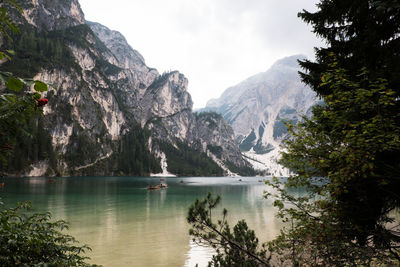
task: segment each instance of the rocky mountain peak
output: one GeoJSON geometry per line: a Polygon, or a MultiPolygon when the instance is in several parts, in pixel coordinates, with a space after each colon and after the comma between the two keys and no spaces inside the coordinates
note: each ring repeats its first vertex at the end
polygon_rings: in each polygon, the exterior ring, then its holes
{"type": "Polygon", "coordinates": [[[299,54],[297,55],[289,56],[278,60],[272,65],[271,69],[273,69],[279,67],[289,67],[297,69],[299,68],[298,60],[302,60],[306,59],[306,56],[301,54],[299,54]]]}
{"type": "Polygon", "coordinates": [[[278,175],[288,174],[275,162],[279,155],[279,146],[281,142],[286,136],[286,128],[283,121],[291,121],[295,122],[301,119],[301,115],[307,114],[316,102],[315,93],[301,82],[298,72],[300,68],[297,60],[306,58],[302,55],[295,55],[278,60],[272,65],[270,69],[265,72],[257,74],[236,85],[225,90],[219,99],[215,99],[208,102],[205,110],[218,112],[225,118],[232,127],[240,144],[240,147],[247,157],[253,159],[254,166],[264,169],[268,169],[271,174],[278,175]]]}
{"type": "Polygon", "coordinates": [[[27,22],[35,27],[40,31],[43,30],[48,31],[64,29],[70,27],[80,25],[85,23],[84,14],[79,4],[78,0],[27,0],[22,3],[23,11],[23,15],[27,22]]]}
{"type": "Polygon", "coordinates": [[[137,51],[132,48],[128,43],[126,39],[120,32],[112,30],[98,23],[92,22],[87,21],[87,23],[95,33],[99,39],[103,42],[112,53],[117,60],[117,65],[121,68],[127,69],[131,68],[132,69],[141,68],[145,66],[145,61],[142,55],[137,51]]]}
{"type": "Polygon", "coordinates": [[[187,78],[182,74],[177,71],[165,73],[156,78],[146,91],[144,98],[141,102],[143,106],[143,110],[147,110],[152,117],[164,117],[171,116],[184,111],[191,111],[193,104],[190,94],[187,92],[188,84],[187,78]]]}

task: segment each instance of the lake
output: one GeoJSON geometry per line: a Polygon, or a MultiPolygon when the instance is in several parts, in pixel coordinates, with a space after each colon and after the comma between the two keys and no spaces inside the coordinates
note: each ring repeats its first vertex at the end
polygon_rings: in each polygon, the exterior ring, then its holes
{"type": "Polygon", "coordinates": [[[239,219],[245,219],[250,228],[254,230],[261,241],[269,241],[277,235],[282,225],[279,219],[274,216],[276,209],[272,207],[272,201],[263,198],[263,193],[268,187],[263,183],[259,182],[260,178],[252,177],[230,178],[226,177],[212,178],[205,177],[187,178],[165,178],[169,188],[149,191],[146,186],[160,184],[160,178],[148,177],[69,177],[67,178],[54,178],[56,181],[50,181],[46,178],[5,178],[5,188],[0,190],[0,197],[7,206],[14,206],[17,201],[31,201],[36,211],[50,211],[53,215],[53,219],[64,219],[70,223],[69,233],[83,244],[87,244],[94,250],[87,255],[91,257],[90,262],[106,266],[193,266],[197,263],[201,266],[205,266],[212,253],[210,249],[199,247],[192,243],[188,234],[189,226],[186,220],[188,207],[198,198],[202,199],[210,192],[222,196],[222,202],[216,214],[224,207],[228,209],[228,218],[232,227],[239,219]]]}

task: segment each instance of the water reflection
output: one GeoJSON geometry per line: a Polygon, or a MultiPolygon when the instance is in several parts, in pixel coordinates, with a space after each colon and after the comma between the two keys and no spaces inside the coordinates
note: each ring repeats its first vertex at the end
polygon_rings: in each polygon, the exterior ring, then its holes
{"type": "Polygon", "coordinates": [[[271,240],[278,234],[281,224],[274,216],[275,211],[270,200],[263,199],[263,193],[267,186],[258,182],[258,178],[242,178],[242,182],[232,178],[183,178],[184,184],[179,182],[182,178],[167,178],[168,189],[150,191],[146,190],[147,186],[159,183],[159,178],[115,177],[72,177],[68,178],[56,178],[54,182],[50,182],[46,179],[7,179],[5,189],[0,194],[6,204],[11,206],[17,201],[28,200],[32,202],[36,210],[52,212],[55,219],[65,219],[71,223],[70,233],[83,243],[89,244],[93,250],[89,255],[94,263],[111,266],[193,266],[197,263],[201,266],[205,266],[213,251],[198,247],[190,241],[186,219],[187,208],[198,198],[204,198],[208,191],[222,196],[222,204],[217,213],[221,212],[223,206],[229,210],[228,219],[232,226],[239,220],[246,219],[250,228],[255,230],[261,241],[271,240]]]}
{"type": "Polygon", "coordinates": [[[198,265],[199,266],[207,266],[208,262],[211,258],[214,252],[214,250],[213,249],[195,244],[191,239],[190,242],[190,248],[187,254],[187,258],[185,262],[185,266],[188,267],[196,266],[197,263],[198,265]]]}

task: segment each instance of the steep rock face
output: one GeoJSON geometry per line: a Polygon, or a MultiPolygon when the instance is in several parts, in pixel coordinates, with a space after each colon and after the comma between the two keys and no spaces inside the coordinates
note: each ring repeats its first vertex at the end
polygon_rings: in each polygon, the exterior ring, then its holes
{"type": "Polygon", "coordinates": [[[223,93],[219,99],[210,100],[207,104],[205,110],[218,112],[225,118],[232,127],[237,137],[240,144],[240,148],[257,169],[263,169],[272,174],[277,175],[288,175],[287,170],[282,169],[276,162],[279,157],[279,145],[286,136],[287,132],[283,122],[288,121],[296,122],[301,119],[301,115],[307,115],[316,101],[315,93],[301,82],[298,73],[300,69],[297,60],[305,57],[298,55],[279,60],[267,71],[251,77],[239,84],[229,88],[223,93]]]}
{"type": "MultiPolygon", "coordinates": [[[[45,150],[40,148],[35,155],[26,160],[31,162],[31,168],[26,168],[23,163],[15,165],[27,174],[98,175],[109,175],[146,174],[160,171],[160,160],[169,162],[164,156],[165,143],[172,147],[191,150],[207,154],[229,173],[224,164],[233,164],[239,167],[247,165],[240,153],[232,131],[222,118],[211,118],[214,122],[211,127],[204,116],[200,118],[192,113],[192,99],[187,91],[188,81],[182,74],[176,71],[160,75],[157,70],[147,67],[142,56],[128,44],[121,34],[97,23],[85,22],[82,12],[77,1],[31,0],[23,4],[24,14],[20,19],[23,35],[16,37],[14,43],[5,43],[5,47],[13,49],[18,53],[15,59],[2,65],[0,69],[9,70],[18,75],[38,79],[56,85],[57,89],[51,89],[44,95],[49,99],[49,103],[44,109],[44,118],[40,120],[40,124],[48,135],[52,150],[44,143],[45,150]],[[27,60],[26,54],[35,60],[27,60]]],[[[18,153],[24,154],[24,148],[22,144],[18,153]]],[[[39,128],[37,122],[33,127],[39,128]]]]}
{"type": "Polygon", "coordinates": [[[102,25],[98,23],[92,22],[86,22],[96,34],[99,39],[105,44],[117,61],[110,59],[110,63],[114,64],[124,69],[134,69],[135,71],[148,70],[147,66],[145,65],[145,61],[142,55],[137,51],[132,48],[127,42],[124,36],[120,33],[116,31],[113,31],[102,25]]]}
{"type": "Polygon", "coordinates": [[[165,139],[177,138],[181,141],[187,139],[191,130],[191,122],[193,121],[192,106],[193,104],[190,96],[187,91],[188,80],[181,74],[175,71],[175,72],[164,74],[156,79],[152,85],[147,89],[141,102],[142,102],[145,113],[142,117],[142,124],[157,132],[157,135],[165,139]]]}
{"type": "Polygon", "coordinates": [[[149,113],[148,107],[143,107],[144,100],[143,98],[148,88],[156,78],[160,76],[157,70],[146,66],[144,59],[141,54],[130,46],[123,35],[117,31],[113,31],[98,23],[92,22],[87,22],[94,34],[101,42],[104,47],[99,54],[112,66],[116,66],[118,70],[108,75],[108,78],[113,85],[119,102],[123,107],[129,117],[143,126],[143,120],[149,113]]]}
{"type": "MultiPolygon", "coordinates": [[[[216,119],[220,128],[215,130],[211,133],[205,134],[204,129],[210,129],[202,124],[192,112],[193,103],[190,95],[187,91],[188,85],[188,81],[186,77],[177,71],[166,73],[159,75],[157,71],[146,66],[143,57],[135,50],[130,47],[123,36],[118,32],[110,30],[101,24],[89,22],[88,24],[91,28],[110,51],[112,55],[105,55],[110,63],[114,63],[123,69],[123,78],[128,77],[128,81],[133,81],[131,86],[135,87],[135,97],[129,96],[129,90],[125,90],[125,95],[124,99],[136,99],[138,104],[133,112],[137,121],[144,127],[151,130],[152,137],[173,143],[175,139],[195,147],[202,152],[211,153],[206,146],[198,146],[199,143],[209,143],[212,145],[219,146],[223,143],[223,148],[224,161],[231,162],[237,166],[242,167],[246,165],[239,151],[235,142],[233,131],[225,131],[230,128],[222,118],[216,119]],[[197,133],[202,131],[202,135],[197,133]]],[[[134,108],[135,106],[128,103],[124,106],[134,108]]]]}
{"type": "Polygon", "coordinates": [[[224,166],[224,162],[229,162],[239,167],[243,167],[247,165],[243,159],[238,148],[232,128],[226,122],[222,117],[215,114],[193,114],[192,109],[193,103],[190,95],[187,91],[188,81],[183,75],[176,71],[164,74],[157,78],[147,90],[141,102],[143,103],[143,110],[147,110],[147,114],[143,117],[142,123],[146,128],[151,129],[152,136],[172,143],[176,140],[186,143],[199,151],[218,157],[217,163],[224,166]],[[216,147],[218,147],[217,151],[212,150],[216,147]]]}
{"type": "MultiPolygon", "coordinates": [[[[190,95],[187,91],[188,85],[188,81],[186,77],[177,71],[174,71],[160,75],[155,69],[148,68],[145,64],[142,56],[128,45],[125,39],[120,33],[113,31],[97,23],[89,23],[92,29],[111,52],[117,61],[119,67],[125,68],[122,77],[129,80],[136,89],[134,98],[128,89],[124,91],[124,100],[129,100],[136,99],[137,106],[126,103],[125,107],[131,110],[136,120],[143,127],[150,130],[152,138],[169,142],[173,144],[176,140],[187,144],[195,148],[200,152],[211,153],[206,147],[197,144],[207,142],[214,144],[212,140],[212,136],[205,137],[205,136],[200,137],[197,133],[201,128],[201,124],[197,122],[197,118],[192,112],[193,103],[190,95]]],[[[225,145],[223,153],[226,157],[223,159],[240,167],[247,166],[239,152],[238,145],[234,142],[233,132],[228,134],[224,131],[214,133],[220,137],[220,141],[230,145],[225,145]]],[[[160,153],[157,147],[151,148],[158,154],[160,153]]],[[[220,117],[220,123],[227,126],[224,120],[220,117]]],[[[111,57],[107,56],[110,63],[114,62],[111,57]]]]}
{"type": "Polygon", "coordinates": [[[50,90],[46,95],[50,102],[44,109],[47,127],[52,137],[52,143],[57,152],[62,154],[62,173],[66,174],[88,164],[95,162],[99,158],[109,157],[113,152],[113,142],[119,139],[123,129],[129,129],[128,122],[113,92],[109,86],[109,82],[100,69],[95,69],[97,57],[84,48],[69,44],[68,46],[73,55],[78,66],[67,68],[42,69],[39,73],[35,75],[35,79],[42,80],[57,85],[57,90],[50,90]]]}
{"type": "Polygon", "coordinates": [[[230,162],[237,166],[241,167],[245,167],[240,151],[236,149],[237,145],[235,141],[235,136],[232,127],[227,124],[223,118],[223,117],[216,113],[200,113],[196,115],[196,124],[194,134],[194,140],[200,140],[203,151],[206,151],[214,155],[223,162],[230,162]]]}
{"type": "Polygon", "coordinates": [[[39,30],[43,30],[48,31],[57,30],[75,26],[80,25],[85,23],[84,16],[79,4],[78,0],[71,0],[67,1],[63,0],[34,0],[30,1],[25,1],[22,3],[23,11],[23,15],[27,22],[35,27],[39,30]]]}
{"type": "Polygon", "coordinates": [[[102,54],[110,64],[117,66],[125,71],[118,73],[118,75],[112,78],[117,79],[126,79],[132,82],[131,86],[141,92],[150,85],[159,74],[157,70],[147,67],[144,59],[142,55],[128,44],[124,36],[120,33],[116,31],[113,31],[98,23],[92,22],[87,22],[87,23],[95,34],[107,48],[102,54]]]}

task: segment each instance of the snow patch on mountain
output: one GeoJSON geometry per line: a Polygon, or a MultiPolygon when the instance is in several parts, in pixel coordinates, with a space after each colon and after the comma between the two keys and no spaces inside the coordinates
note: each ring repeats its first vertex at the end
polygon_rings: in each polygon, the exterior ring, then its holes
{"type": "Polygon", "coordinates": [[[287,176],[290,172],[278,164],[280,156],[280,145],[288,136],[287,130],[285,125],[285,121],[295,123],[299,121],[303,115],[309,115],[312,107],[317,101],[316,94],[308,87],[301,82],[299,75],[300,67],[297,60],[306,58],[301,55],[296,55],[278,60],[268,71],[255,75],[249,78],[235,86],[229,88],[223,93],[219,99],[213,99],[208,102],[204,111],[214,111],[221,114],[233,128],[236,138],[240,145],[241,150],[253,167],[259,170],[263,170],[275,176],[287,176]]]}
{"type": "Polygon", "coordinates": [[[275,149],[265,154],[258,154],[253,150],[243,153],[246,158],[252,165],[254,169],[267,172],[265,174],[278,177],[286,177],[290,174],[289,170],[278,163],[280,156],[280,149],[275,149]]]}

